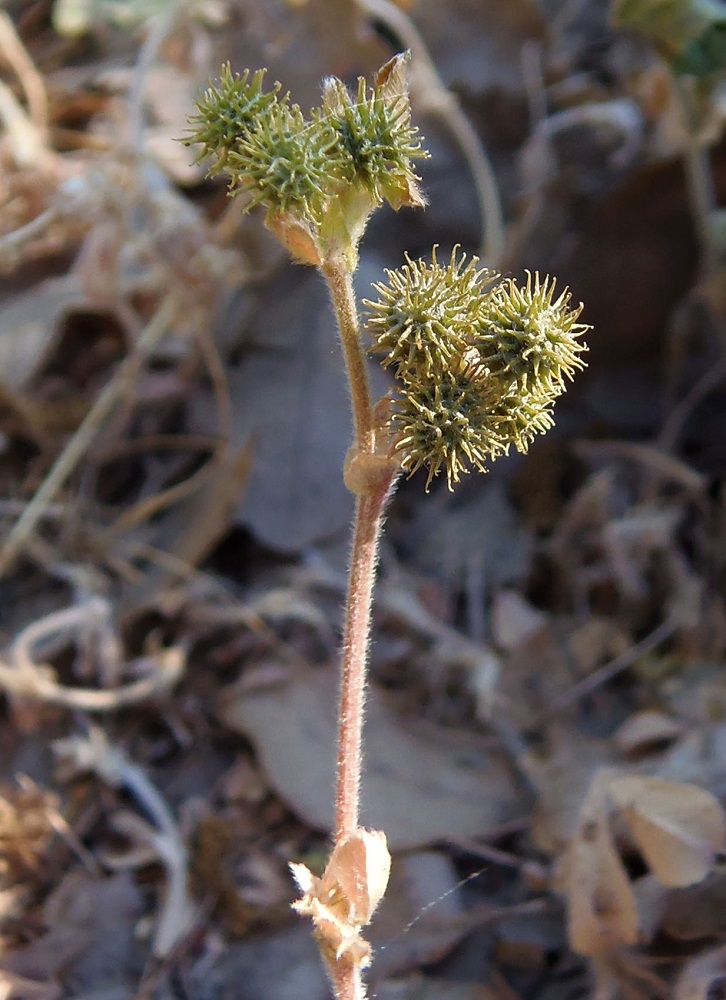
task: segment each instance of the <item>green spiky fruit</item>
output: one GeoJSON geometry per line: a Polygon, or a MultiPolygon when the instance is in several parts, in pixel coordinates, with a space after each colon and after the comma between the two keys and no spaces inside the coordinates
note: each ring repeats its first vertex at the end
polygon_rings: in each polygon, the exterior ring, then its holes
{"type": "MultiPolygon", "coordinates": [[[[242,75],[233,74],[228,63],[222,70],[221,77],[217,85],[209,87],[205,94],[196,104],[197,112],[188,120],[194,128],[184,141],[188,145],[201,144],[203,148],[199,159],[212,155],[216,160],[210,171],[213,175],[226,167],[229,153],[250,130],[264,121],[279,104],[278,95],[282,86],[277,82],[270,93],[262,90],[266,70],[257,70],[251,75],[247,69],[242,75]]],[[[287,103],[287,95],[281,102],[287,103]]]]}
{"type": "Polygon", "coordinates": [[[449,487],[473,467],[485,472],[487,463],[508,452],[511,445],[525,453],[535,436],[553,426],[552,405],[575,370],[585,366],[580,355],[586,348],[578,339],[587,327],[577,321],[582,308],[569,309],[569,291],[555,299],[555,282],[530,275],[523,289],[510,279],[493,285],[496,275],[477,267],[477,258],[468,260],[455,249],[448,264],[439,264],[435,251],[431,263],[409,259],[400,269],[387,272],[388,281],[374,286],[380,298],[367,304],[375,351],[385,353],[381,364],[392,367],[397,381],[393,418],[394,446],[404,470],[411,473],[424,466],[428,471],[427,489],[435,476],[445,471],[449,487]]]}
{"type": "Polygon", "coordinates": [[[388,96],[381,85],[368,88],[364,79],[359,77],[357,94],[352,97],[339,79],[326,80],[322,110],[318,116],[333,128],[337,141],[330,151],[331,160],[344,183],[364,188],[376,204],[386,199],[395,209],[405,205],[424,205],[424,200],[418,187],[419,178],[413,171],[411,160],[429,155],[423,150],[418,130],[411,122],[409,101],[404,93],[388,96]]]}
{"type": "Polygon", "coordinates": [[[397,270],[387,270],[388,283],[376,283],[373,287],[378,294],[377,301],[364,300],[368,310],[368,328],[374,338],[373,351],[383,353],[383,367],[393,366],[397,377],[404,377],[406,372],[429,370],[433,372],[447,370],[459,359],[464,358],[471,347],[476,331],[476,304],[497,278],[496,274],[485,269],[478,269],[478,257],[468,259],[455,246],[448,264],[439,264],[434,247],[431,263],[406,257],[407,263],[397,270]]]}
{"type": "Polygon", "coordinates": [[[279,213],[291,213],[313,220],[317,219],[321,212],[330,175],[327,151],[330,141],[330,133],[322,127],[306,122],[298,106],[280,104],[268,111],[263,120],[241,137],[228,155],[227,167],[231,174],[233,187],[243,189],[251,195],[251,205],[260,204],[279,213]]]}
{"type": "Polygon", "coordinates": [[[516,384],[519,396],[553,396],[564,390],[566,378],[572,379],[575,371],[584,367],[580,354],[587,348],[578,339],[588,327],[577,322],[582,308],[569,309],[570,294],[567,289],[555,300],[555,281],[529,273],[525,287],[519,287],[513,279],[504,280],[488,297],[483,310],[475,343],[483,363],[495,377],[516,384]]]}
{"type": "Polygon", "coordinates": [[[496,423],[492,418],[492,406],[477,371],[466,369],[403,388],[396,399],[392,420],[395,434],[395,449],[400,455],[402,468],[411,475],[423,466],[428,470],[427,491],[433,478],[443,471],[446,475],[449,488],[472,468],[485,472],[487,462],[506,452],[510,443],[499,433],[496,423]]]}

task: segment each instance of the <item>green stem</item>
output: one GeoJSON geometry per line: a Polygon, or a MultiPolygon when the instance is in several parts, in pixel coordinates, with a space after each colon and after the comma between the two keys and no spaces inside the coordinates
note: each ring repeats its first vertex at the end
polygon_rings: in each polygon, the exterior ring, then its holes
{"type": "Polygon", "coordinates": [[[374,433],[373,415],[369,380],[365,355],[360,342],[360,329],[351,271],[342,253],[328,256],[321,268],[329,288],[344,354],[350,388],[356,446],[360,453],[372,452],[374,433]]]}

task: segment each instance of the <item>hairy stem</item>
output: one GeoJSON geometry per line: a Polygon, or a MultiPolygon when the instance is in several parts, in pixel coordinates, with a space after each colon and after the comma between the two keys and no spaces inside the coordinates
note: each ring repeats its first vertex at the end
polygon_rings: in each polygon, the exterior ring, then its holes
{"type": "Polygon", "coordinates": [[[337,1000],[366,1000],[366,992],[361,969],[359,964],[344,956],[337,964],[335,975],[335,988],[337,1000]]]}
{"type": "MultiPolygon", "coordinates": [[[[335,840],[338,845],[355,834],[359,826],[363,726],[368,652],[370,645],[372,606],[379,544],[386,502],[399,469],[390,463],[363,481],[357,493],[350,561],[341,669],[336,776],[335,840]]],[[[364,460],[376,462],[376,420],[371,398],[365,353],[361,344],[358,317],[351,270],[343,255],[330,255],[321,268],[329,288],[338,325],[350,388],[355,437],[353,452],[364,460]]],[[[360,962],[345,954],[339,957],[333,968],[337,1000],[365,1000],[366,993],[360,962]]]]}
{"type": "Polygon", "coordinates": [[[351,271],[342,254],[335,254],[327,258],[321,268],[329,288],[345,358],[345,363],[350,387],[356,445],[359,452],[371,452],[373,447],[374,427],[370,387],[364,352],[361,345],[358,315],[351,271]]]}
{"type": "Polygon", "coordinates": [[[360,779],[362,759],[362,737],[367,659],[370,642],[371,610],[378,549],[387,492],[380,491],[373,495],[357,499],[347,598],[339,713],[336,810],[336,843],[353,835],[359,824],[360,779]]]}

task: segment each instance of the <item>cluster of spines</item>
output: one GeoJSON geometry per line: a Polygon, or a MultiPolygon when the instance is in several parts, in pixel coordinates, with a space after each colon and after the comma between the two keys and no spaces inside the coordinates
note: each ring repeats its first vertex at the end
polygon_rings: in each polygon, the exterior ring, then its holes
{"type": "Polygon", "coordinates": [[[555,398],[565,389],[565,380],[585,365],[580,356],[585,347],[578,339],[587,327],[577,322],[582,308],[569,309],[570,296],[567,291],[555,299],[555,282],[530,275],[522,288],[512,278],[497,283],[497,275],[479,267],[477,258],[468,259],[455,248],[447,265],[438,263],[435,248],[431,263],[408,260],[399,270],[387,272],[388,281],[374,286],[379,299],[366,302],[374,351],[383,354],[382,364],[393,369],[398,386],[393,415],[394,445],[404,470],[411,474],[423,466],[428,470],[427,489],[435,476],[445,471],[450,489],[472,467],[484,472],[488,463],[514,447],[525,452],[535,436],[553,425],[552,408],[555,398]]]}
{"type": "Polygon", "coordinates": [[[202,145],[201,158],[213,157],[212,174],[224,170],[230,177],[230,190],[248,192],[251,205],[262,204],[276,221],[281,216],[295,217],[310,226],[314,238],[324,216],[351,201],[351,191],[365,204],[355,206],[356,213],[365,217],[386,199],[397,209],[404,204],[423,204],[411,160],[429,155],[422,148],[418,131],[411,121],[405,82],[405,56],[398,56],[379,72],[372,88],[361,77],[356,96],[351,96],[341,81],[333,78],[325,81],[322,105],[306,117],[277,84],[268,92],[263,90],[264,70],[236,75],[226,66],[218,83],[210,87],[197,105],[197,112],[190,120],[193,129],[184,142],[202,145]]]}
{"type": "MultiPolygon", "coordinates": [[[[190,144],[200,144],[202,148],[199,160],[213,154],[215,160],[210,169],[210,173],[218,173],[227,166],[228,156],[245,137],[261,122],[268,120],[280,103],[278,96],[282,87],[278,82],[269,93],[263,90],[265,70],[256,70],[251,77],[248,69],[241,75],[233,74],[229,64],[223,67],[220,79],[216,85],[210,85],[203,97],[196,102],[197,113],[190,117],[189,122],[194,128],[186,141],[190,144]]],[[[281,101],[283,105],[287,104],[288,98],[286,94],[281,101]]]]}
{"type": "Polygon", "coordinates": [[[411,161],[429,155],[423,150],[418,130],[411,124],[409,101],[402,86],[398,94],[390,91],[387,80],[369,88],[364,78],[359,78],[357,92],[354,99],[340,80],[332,78],[325,81],[322,108],[312,116],[316,122],[333,130],[336,140],[331,152],[340,181],[346,185],[359,186],[367,191],[375,203],[379,204],[386,200],[396,209],[405,204],[424,204],[416,183],[419,179],[412,170],[411,161]]]}

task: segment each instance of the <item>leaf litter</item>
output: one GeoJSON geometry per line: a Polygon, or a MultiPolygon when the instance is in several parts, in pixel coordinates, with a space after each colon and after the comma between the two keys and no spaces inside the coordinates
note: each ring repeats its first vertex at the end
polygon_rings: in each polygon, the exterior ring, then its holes
{"type": "MultiPolygon", "coordinates": [[[[228,58],[236,70],[265,64],[304,104],[330,72],[352,79],[384,62],[397,38],[414,47],[414,111],[436,155],[422,170],[433,205],[427,215],[380,216],[363,249],[362,273],[373,276],[432,243],[493,246],[475,209],[505,221],[504,271],[551,270],[583,300],[592,326],[590,368],[561,404],[553,437],[450,495],[405,481],[390,511],[377,605],[368,722],[367,812],[390,836],[393,892],[374,919],[371,979],[378,996],[550,1000],[568,997],[707,999],[726,982],[723,944],[726,661],[726,551],[722,272],[703,277],[680,161],[684,140],[678,102],[649,46],[608,23],[604,4],[547,2],[251,3],[244,0],[108,4],[10,0],[0,17],[0,559],[0,992],[7,998],[168,996],[182,982],[187,994],[210,999],[241,988],[251,997],[327,997],[328,988],[309,935],[290,918],[289,861],[320,873],[332,816],[332,747],[344,532],[351,510],[340,472],[350,424],[327,304],[313,276],[283,264],[254,216],[245,217],[179,143],[192,99],[228,58]]],[[[715,104],[706,124],[716,196],[726,196],[721,113],[715,104]]]]}

